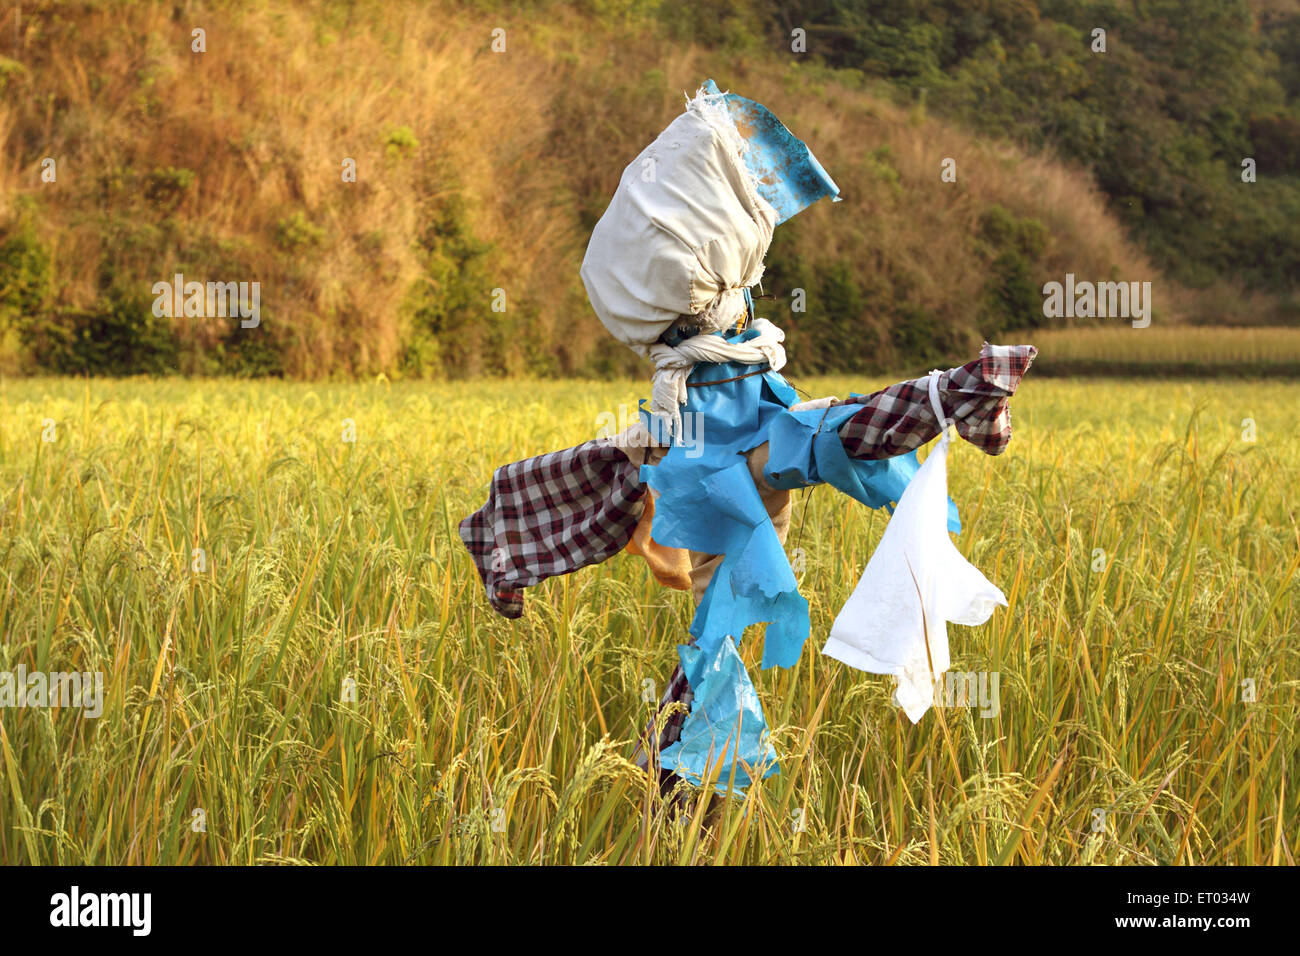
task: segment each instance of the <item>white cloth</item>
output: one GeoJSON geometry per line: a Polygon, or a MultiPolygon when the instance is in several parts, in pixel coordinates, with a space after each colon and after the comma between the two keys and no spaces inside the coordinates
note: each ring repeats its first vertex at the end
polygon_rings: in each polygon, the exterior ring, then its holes
{"type": "Polygon", "coordinates": [[[803,401],[790,406],[789,411],[799,411],[806,410],[823,409],[836,406],[842,403],[840,398],[833,396],[828,396],[822,398],[803,401]]]}
{"type": "Polygon", "coordinates": [[[683,315],[694,315],[707,332],[735,325],[746,313],[744,290],[758,283],[779,213],[756,192],[756,185],[742,158],[745,145],[720,95],[699,94],[689,102],[687,111],[676,119],[625,169],[612,201],[594,228],[580,272],[594,310],[610,334],[644,356],[657,338],[683,315]]]}
{"type": "Polygon", "coordinates": [[[1006,596],[960,554],[947,533],[947,457],[950,433],[937,394],[938,372],[930,377],[930,398],[938,420],[946,422],[942,434],[904,492],[856,588],[834,622],[823,653],[859,670],[896,676],[898,683],[894,699],[913,723],[918,722],[934,701],[936,685],[950,666],[946,622],[975,626],[985,623],[997,605],[1007,606],[1006,596]]]}
{"type": "Polygon", "coordinates": [[[679,434],[681,427],[680,405],[688,401],[686,381],[696,363],[736,362],[751,365],[768,364],[773,372],[785,366],[784,331],[764,318],[756,318],[751,327],[760,333],[744,342],[729,342],[717,335],[699,334],[685,340],[675,348],[658,342],[649,347],[649,354],[655,365],[649,411],[669,424],[673,434],[679,434]]]}

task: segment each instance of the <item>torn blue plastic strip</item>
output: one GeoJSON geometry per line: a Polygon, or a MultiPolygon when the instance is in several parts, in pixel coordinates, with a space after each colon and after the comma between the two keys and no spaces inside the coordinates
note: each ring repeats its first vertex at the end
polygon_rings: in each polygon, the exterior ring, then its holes
{"type": "Polygon", "coordinates": [[[711,654],[700,647],[681,646],[678,655],[694,695],[690,714],[684,723],[678,741],[662,751],[659,764],[699,787],[716,772],[715,790],[725,793],[730,785],[741,795],[753,779],[752,772],[762,779],[780,771],[776,755],[769,742],[769,734],[759,699],[733,641],[724,639],[711,654]]]}
{"type": "Polygon", "coordinates": [[[824,196],[831,196],[833,201],[839,201],[839,189],[805,143],[793,135],[777,117],[760,104],[734,93],[722,94],[714,81],[709,78],[702,87],[706,93],[722,95],[738,131],[747,144],[744,162],[755,179],[758,193],[778,211],[778,224],[786,221],[824,196]]]}

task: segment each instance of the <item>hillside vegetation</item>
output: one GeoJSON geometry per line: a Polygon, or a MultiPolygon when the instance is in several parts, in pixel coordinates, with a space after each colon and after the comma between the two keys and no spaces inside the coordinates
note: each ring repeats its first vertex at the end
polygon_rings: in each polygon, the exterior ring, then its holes
{"type": "MultiPolygon", "coordinates": [[[[1296,293],[1300,275],[1300,0],[780,0],[759,0],[750,28],[769,38],[803,28],[809,45],[828,63],[887,80],[897,96],[924,101],[937,113],[983,133],[1051,150],[1090,169],[1113,210],[1163,267],[1176,278],[1230,302],[1231,289],[1214,287],[1228,280],[1281,295],[1272,317],[1295,320],[1300,314],[1296,293]]],[[[736,6],[723,0],[694,0],[683,9],[736,6]]]]}
{"type": "Polygon", "coordinates": [[[639,361],[603,332],[588,303],[577,273],[587,238],[627,163],[683,108],[683,96],[708,78],[768,105],[810,144],[843,189],[843,203],[821,203],[778,230],[769,258],[762,311],[787,328],[793,368],[806,372],[879,370],[935,357],[964,358],[981,342],[1044,324],[1041,286],[1070,272],[1090,280],[1151,281],[1156,323],[1203,318],[1242,323],[1278,313],[1278,283],[1215,277],[1197,293],[1156,266],[1172,260],[1162,245],[1121,222],[1084,156],[1070,162],[1048,140],[1021,146],[913,94],[889,69],[869,70],[843,49],[794,54],[774,7],[660,3],[507,5],[322,1],[296,4],[154,3],[0,4],[0,189],[0,367],[8,371],[123,373],[444,376],[484,374],[599,375],[636,372],[639,361]],[[180,273],[188,280],[260,282],[261,324],[243,329],[236,318],[155,317],[153,286],[180,273]],[[805,291],[807,312],[791,313],[793,290],[805,291]],[[941,180],[943,160],[956,161],[957,182],[941,180]],[[356,182],[344,181],[345,161],[355,161],[356,182]],[[52,158],[57,179],[43,181],[52,158]]]}

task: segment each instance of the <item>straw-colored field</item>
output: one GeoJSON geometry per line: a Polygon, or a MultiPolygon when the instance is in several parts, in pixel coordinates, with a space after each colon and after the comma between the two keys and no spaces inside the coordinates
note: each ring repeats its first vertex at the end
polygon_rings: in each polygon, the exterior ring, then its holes
{"type": "Polygon", "coordinates": [[[1227,377],[1262,376],[1300,379],[1300,327],[1216,327],[1167,325],[1136,329],[1126,325],[1101,328],[1089,327],[1035,331],[1033,341],[1041,350],[1034,369],[1038,374],[1099,375],[1167,375],[1201,377],[1227,377]]]}
{"type": "MultiPolygon", "coordinates": [[[[944,707],[913,727],[890,703],[890,679],[853,672],[818,653],[832,617],[851,589],[886,520],[827,487],[801,494],[789,548],[803,547],[814,633],[796,669],[759,672],[757,634],[744,641],[783,770],[730,804],[714,832],[664,821],[627,756],[648,712],[642,681],[666,679],[691,616],[688,596],[659,589],[640,560],[625,556],[530,591],[525,619],[511,623],[491,613],[454,526],[481,502],[493,466],[591,438],[598,414],[635,402],[644,385],[540,382],[427,385],[31,380],[0,383],[0,671],[103,671],[103,716],[33,708],[0,709],[0,863],[781,862],[1294,863],[1299,841],[1296,713],[1300,663],[1300,432],[1298,384],[1142,384],[1035,379],[1032,371],[1013,403],[1016,435],[1007,455],[991,460],[962,442],[953,449],[951,491],[964,516],[960,547],[1010,598],[982,629],[952,628],[954,667],[1000,675],[999,714],[944,707]]],[[[798,380],[813,395],[877,388],[880,382],[798,380]]]]}

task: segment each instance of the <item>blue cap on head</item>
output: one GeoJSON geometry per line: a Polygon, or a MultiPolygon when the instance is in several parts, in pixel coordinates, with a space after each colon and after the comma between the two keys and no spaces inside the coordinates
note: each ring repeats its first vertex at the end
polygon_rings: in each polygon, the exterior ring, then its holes
{"type": "MultiPolygon", "coordinates": [[[[786,221],[824,196],[839,202],[839,189],[806,145],[791,133],[786,126],[761,104],[729,92],[722,95],[738,131],[748,146],[743,160],[756,181],[758,194],[778,211],[778,223],[786,221]]],[[[709,78],[702,86],[705,93],[722,94],[715,82],[709,78]]]]}

